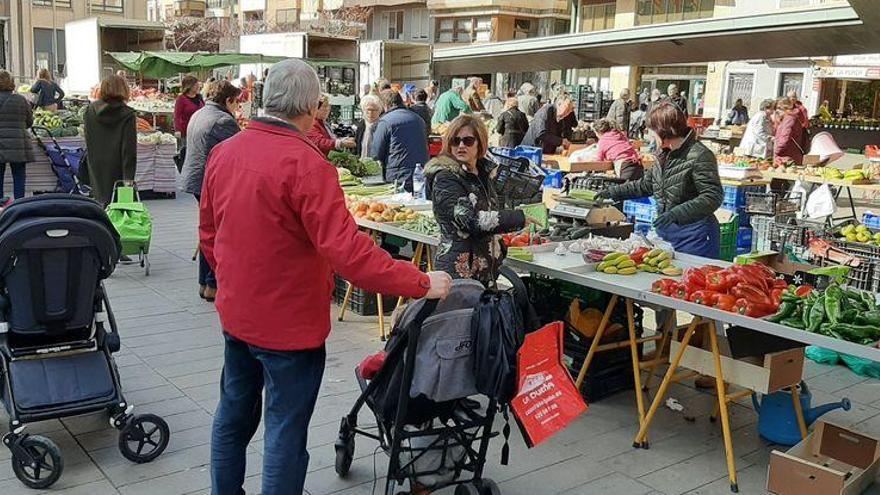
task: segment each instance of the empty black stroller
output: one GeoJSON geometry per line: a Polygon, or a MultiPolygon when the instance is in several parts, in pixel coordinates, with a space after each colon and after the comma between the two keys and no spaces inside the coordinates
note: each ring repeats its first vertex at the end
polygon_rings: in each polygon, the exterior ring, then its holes
{"type": "Polygon", "coordinates": [[[474,280],[454,280],[450,295],[442,302],[419,300],[406,307],[395,326],[388,344],[384,364],[371,380],[365,379],[359,366],[355,373],[362,391],[351,411],[342,420],[336,448],[336,471],[342,477],[348,473],[353,459],[357,434],[377,440],[390,457],[385,491],[386,495],[393,495],[395,488],[407,480],[434,490],[456,484],[456,495],[486,495],[499,493],[497,485],[491,480],[481,477],[489,442],[496,434],[491,431],[498,404],[491,399],[483,412],[463,400],[477,393],[473,370],[473,355],[471,345],[471,317],[485,287],[474,280]],[[365,403],[374,412],[377,427],[358,427],[358,413],[365,403]]]}
{"type": "Polygon", "coordinates": [[[38,144],[44,151],[49,159],[51,168],[56,177],[56,186],[54,192],[73,194],[88,196],[91,188],[80,183],[78,176],[81,164],[86,151],[81,147],[64,146],[58,142],[50,129],[34,125],[31,130],[38,144]],[[45,139],[51,140],[51,144],[46,144],[45,139]]]}
{"type": "Polygon", "coordinates": [[[26,423],[108,410],[111,425],[120,430],[118,445],[123,456],[136,463],[150,462],[163,452],[168,443],[169,431],[166,422],[153,414],[131,415],[132,407],[121,394],[119,376],[111,353],[119,350],[120,342],[115,321],[102,281],[112,273],[119,257],[120,243],[118,235],[101,207],[91,199],[67,194],[46,194],[20,200],[10,205],[0,216],[0,375],[0,397],[10,417],[9,430],[1,439],[12,452],[12,469],[21,482],[32,488],[46,488],[58,480],[64,468],[60,450],[49,438],[25,433],[26,423]]]}

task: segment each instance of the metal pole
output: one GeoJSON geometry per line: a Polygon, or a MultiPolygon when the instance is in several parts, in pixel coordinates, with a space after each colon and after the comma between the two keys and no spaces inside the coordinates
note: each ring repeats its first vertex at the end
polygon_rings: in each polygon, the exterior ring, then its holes
{"type": "Polygon", "coordinates": [[[59,65],[57,39],[57,0],[52,0],[52,26],[53,24],[52,33],[52,59],[53,65],[52,69],[53,78],[59,75],[57,70],[59,65]]]}

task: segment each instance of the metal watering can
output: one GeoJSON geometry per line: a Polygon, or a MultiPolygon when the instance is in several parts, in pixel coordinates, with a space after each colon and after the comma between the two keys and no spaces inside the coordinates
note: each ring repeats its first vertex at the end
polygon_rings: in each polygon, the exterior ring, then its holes
{"type": "MultiPolygon", "coordinates": [[[[773,443],[788,446],[792,446],[800,442],[802,438],[795,413],[791,392],[787,390],[781,390],[765,396],[759,404],[757,394],[752,395],[753,406],[759,415],[758,428],[760,436],[773,443]]],[[[805,422],[808,427],[821,416],[833,410],[840,408],[846,411],[850,410],[851,406],[850,400],[846,398],[836,403],[830,403],[811,408],[811,394],[805,382],[800,382],[800,400],[805,422]]]]}

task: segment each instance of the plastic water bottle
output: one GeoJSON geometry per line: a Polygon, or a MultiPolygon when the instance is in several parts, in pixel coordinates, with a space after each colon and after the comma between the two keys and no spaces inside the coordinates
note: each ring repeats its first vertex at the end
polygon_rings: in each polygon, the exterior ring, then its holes
{"type": "Polygon", "coordinates": [[[426,199],[425,182],[424,170],[421,163],[416,164],[413,176],[413,197],[416,199],[426,199]]]}

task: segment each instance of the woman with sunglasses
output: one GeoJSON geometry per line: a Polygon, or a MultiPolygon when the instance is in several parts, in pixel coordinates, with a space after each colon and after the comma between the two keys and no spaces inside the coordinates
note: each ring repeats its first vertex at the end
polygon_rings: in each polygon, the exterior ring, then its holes
{"type": "Polygon", "coordinates": [[[512,210],[499,210],[499,202],[490,173],[493,167],[490,161],[485,158],[488,144],[488,130],[482,121],[470,115],[461,115],[452,121],[444,137],[443,152],[427,164],[425,171],[428,197],[433,200],[433,211],[441,231],[441,241],[436,254],[435,269],[447,272],[454,278],[468,278],[477,280],[487,285],[494,283],[505,253],[499,234],[516,231],[533,222],[525,217],[522,211],[512,210]]]}

